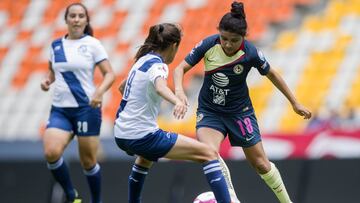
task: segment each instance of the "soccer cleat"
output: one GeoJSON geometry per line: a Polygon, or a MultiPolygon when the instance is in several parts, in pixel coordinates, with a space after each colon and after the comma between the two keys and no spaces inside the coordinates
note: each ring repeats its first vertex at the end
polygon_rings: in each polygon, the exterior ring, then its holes
{"type": "Polygon", "coordinates": [[[76,189],[74,189],[75,195],[75,196],[74,200],[66,200],[65,203],[82,203],[82,199],[80,198],[78,193],[76,189]]]}
{"type": "Polygon", "coordinates": [[[71,203],[82,203],[82,199],[80,198],[78,193],[76,189],[75,190],[75,198],[73,202],[71,203]]]}
{"type": "Polygon", "coordinates": [[[77,198],[72,202],[75,203],[82,203],[82,200],[78,198],[77,198]]]}

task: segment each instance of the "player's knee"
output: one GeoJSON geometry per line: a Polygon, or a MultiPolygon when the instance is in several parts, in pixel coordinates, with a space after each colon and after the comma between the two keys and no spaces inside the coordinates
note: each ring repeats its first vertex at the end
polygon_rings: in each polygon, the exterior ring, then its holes
{"type": "Polygon", "coordinates": [[[92,156],[84,156],[86,157],[81,157],[80,162],[81,160],[81,164],[84,169],[88,169],[93,167],[97,162],[96,157],[92,156]]]}
{"type": "Polygon", "coordinates": [[[268,173],[266,172],[270,171],[271,167],[269,162],[268,161],[259,159],[259,160],[254,161],[252,164],[252,165],[258,173],[263,174],[268,173]]]}
{"type": "Polygon", "coordinates": [[[136,164],[144,167],[149,168],[152,166],[152,161],[150,161],[144,158],[139,156],[139,158],[138,156],[135,162],[136,164]]]}
{"type": "Polygon", "coordinates": [[[56,161],[61,157],[62,153],[62,149],[58,147],[46,147],[45,145],[44,149],[44,153],[45,157],[48,162],[52,162],[56,161]]]}
{"type": "Polygon", "coordinates": [[[202,159],[199,161],[202,163],[208,162],[214,160],[218,158],[218,154],[216,150],[211,147],[210,147],[206,145],[205,145],[203,149],[202,150],[202,159]]]}

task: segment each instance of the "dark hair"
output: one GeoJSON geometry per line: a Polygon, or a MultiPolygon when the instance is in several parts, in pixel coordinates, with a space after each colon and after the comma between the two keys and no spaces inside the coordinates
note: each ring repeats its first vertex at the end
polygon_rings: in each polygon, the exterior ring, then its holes
{"type": "Polygon", "coordinates": [[[244,10],[244,5],[242,2],[238,2],[234,1],[231,6],[231,12],[226,13],[222,18],[219,24],[219,25],[218,29],[221,30],[239,34],[244,37],[245,35],[246,37],[247,29],[247,25],[246,18],[244,10]]]}
{"type": "Polygon", "coordinates": [[[181,39],[182,35],[181,28],[177,25],[169,23],[161,23],[163,24],[159,24],[151,26],[149,30],[149,33],[143,45],[142,44],[135,56],[136,61],[141,57],[152,51],[162,51],[166,49],[174,43],[178,45],[180,44],[181,39]]]}
{"type": "Polygon", "coordinates": [[[69,12],[69,9],[73,6],[77,5],[82,7],[85,11],[85,13],[87,20],[87,25],[85,26],[84,33],[85,34],[92,36],[94,35],[93,29],[92,28],[90,24],[90,17],[88,13],[88,11],[85,5],[81,3],[73,3],[68,6],[67,6],[64,17],[65,21],[66,19],[66,18],[69,12]]]}

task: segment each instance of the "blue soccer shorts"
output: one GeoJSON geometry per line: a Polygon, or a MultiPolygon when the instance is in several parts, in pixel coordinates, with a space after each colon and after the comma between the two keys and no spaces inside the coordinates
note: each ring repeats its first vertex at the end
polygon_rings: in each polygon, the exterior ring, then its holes
{"type": "Polygon", "coordinates": [[[101,122],[102,122],[101,115],[101,108],[93,108],[89,106],[74,108],[63,108],[52,106],[49,119],[46,128],[56,128],[71,132],[78,136],[95,136],[100,134],[101,122]]]}
{"type": "Polygon", "coordinates": [[[119,148],[123,150],[130,155],[138,155],[148,160],[152,161],[156,161],[160,158],[164,157],[172,148],[176,142],[178,135],[179,134],[167,132],[160,129],[155,132],[147,135],[139,139],[128,139],[114,138],[119,148]]]}
{"type": "Polygon", "coordinates": [[[221,114],[222,115],[209,111],[201,110],[197,112],[197,118],[196,129],[203,127],[207,127],[218,131],[222,133],[224,137],[229,136],[229,140],[232,146],[250,147],[261,141],[261,137],[255,114],[252,112],[245,114],[231,114],[227,115],[221,114]]]}

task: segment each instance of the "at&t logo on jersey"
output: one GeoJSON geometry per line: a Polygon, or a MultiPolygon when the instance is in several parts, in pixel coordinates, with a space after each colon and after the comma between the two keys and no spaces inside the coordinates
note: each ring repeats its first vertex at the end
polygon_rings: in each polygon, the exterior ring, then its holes
{"type": "Polygon", "coordinates": [[[214,83],[218,86],[223,87],[227,86],[229,84],[229,80],[227,76],[225,74],[221,73],[214,73],[216,74],[212,75],[212,79],[214,83]]]}
{"type": "Polygon", "coordinates": [[[219,87],[225,87],[229,84],[229,79],[225,74],[221,73],[214,73],[216,74],[212,75],[212,79],[215,85],[211,85],[209,89],[213,91],[213,103],[220,105],[225,106],[226,100],[226,96],[230,90],[231,89],[225,89],[219,87]],[[220,86],[218,87],[216,86],[220,86]]]}

